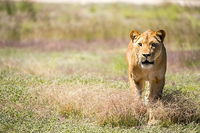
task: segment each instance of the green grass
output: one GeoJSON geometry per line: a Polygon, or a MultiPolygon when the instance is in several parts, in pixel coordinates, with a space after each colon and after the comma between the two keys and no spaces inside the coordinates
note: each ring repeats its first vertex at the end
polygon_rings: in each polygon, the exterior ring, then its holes
{"type": "Polygon", "coordinates": [[[122,54],[123,50],[116,52],[108,52],[104,50],[95,52],[85,51],[66,50],[62,51],[39,51],[31,49],[1,48],[0,53],[0,132],[142,132],[177,132],[198,133],[200,129],[198,112],[200,100],[199,96],[200,80],[200,75],[199,71],[195,72],[189,71],[174,73],[169,70],[167,74],[166,84],[164,94],[164,98],[176,98],[182,101],[183,107],[180,107],[183,111],[194,114],[195,118],[187,114],[182,118],[180,113],[176,116],[172,122],[165,119],[160,123],[154,126],[147,126],[145,121],[146,117],[145,115],[138,118],[127,112],[117,112],[118,109],[126,108],[126,99],[123,101],[126,96],[121,94],[129,90],[126,71],[126,64],[122,54]],[[104,111],[99,110],[100,114],[95,110],[99,107],[103,107],[106,111],[106,102],[103,100],[108,100],[108,107],[112,108],[107,116],[104,111]],[[117,103],[120,98],[122,100],[115,107],[111,104],[109,104],[109,100],[117,103]],[[105,102],[105,106],[99,105],[105,102]]]}

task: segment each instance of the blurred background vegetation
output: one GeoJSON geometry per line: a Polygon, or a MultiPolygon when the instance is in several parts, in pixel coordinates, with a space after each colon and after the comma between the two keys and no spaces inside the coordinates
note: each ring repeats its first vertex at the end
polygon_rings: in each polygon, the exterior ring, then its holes
{"type": "Polygon", "coordinates": [[[200,41],[200,8],[196,7],[191,7],[168,4],[164,4],[160,6],[152,5],[151,6],[143,5],[139,6],[137,5],[117,3],[109,4],[88,4],[84,5],[78,4],[56,4],[21,2],[11,2],[8,1],[0,3],[0,14],[1,18],[0,23],[0,37],[2,42],[11,41],[58,41],[63,40],[84,42],[101,41],[114,41],[124,46],[125,46],[129,39],[129,32],[133,29],[144,31],[148,29],[165,29],[167,33],[166,45],[173,49],[181,48],[188,49],[195,49],[200,47],[199,43],[200,41]]]}

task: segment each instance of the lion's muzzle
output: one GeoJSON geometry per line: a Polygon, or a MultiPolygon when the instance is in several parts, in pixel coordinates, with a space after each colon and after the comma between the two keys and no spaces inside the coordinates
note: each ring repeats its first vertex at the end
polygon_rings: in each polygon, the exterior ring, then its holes
{"type": "Polygon", "coordinates": [[[142,68],[152,68],[150,67],[154,65],[154,61],[150,58],[152,58],[152,54],[142,54],[141,64],[142,68]]]}

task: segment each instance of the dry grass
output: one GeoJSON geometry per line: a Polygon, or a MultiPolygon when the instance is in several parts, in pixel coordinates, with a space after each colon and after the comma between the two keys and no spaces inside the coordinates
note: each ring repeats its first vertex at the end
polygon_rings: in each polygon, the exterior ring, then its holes
{"type": "Polygon", "coordinates": [[[39,93],[43,100],[47,100],[50,105],[56,107],[61,114],[65,117],[70,118],[68,117],[86,118],[97,123],[102,126],[109,125],[113,127],[125,127],[140,126],[150,124],[159,124],[163,126],[168,126],[175,123],[182,124],[187,124],[191,122],[200,122],[200,107],[198,102],[195,102],[191,99],[187,98],[182,95],[174,95],[174,92],[171,93],[164,96],[162,101],[158,101],[158,102],[150,106],[146,106],[142,103],[133,99],[134,98],[130,96],[129,91],[121,90],[115,90],[113,89],[94,86],[90,86],[84,88],[80,86],[75,85],[70,87],[62,86],[60,87],[52,86],[48,88],[43,87],[39,93]]]}

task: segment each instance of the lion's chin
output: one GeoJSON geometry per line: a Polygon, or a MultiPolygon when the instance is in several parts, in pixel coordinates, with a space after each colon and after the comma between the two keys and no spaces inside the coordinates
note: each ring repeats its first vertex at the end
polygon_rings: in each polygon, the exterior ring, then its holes
{"type": "Polygon", "coordinates": [[[141,64],[141,68],[146,69],[151,69],[153,66],[153,64],[147,64],[149,65],[145,64],[141,64]]]}

